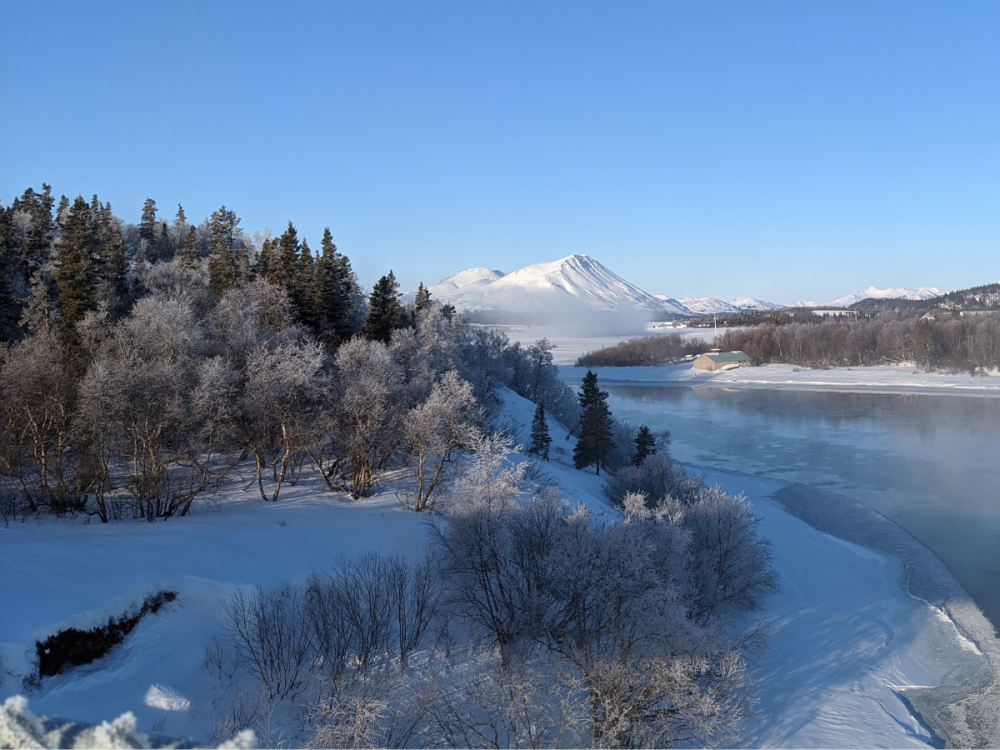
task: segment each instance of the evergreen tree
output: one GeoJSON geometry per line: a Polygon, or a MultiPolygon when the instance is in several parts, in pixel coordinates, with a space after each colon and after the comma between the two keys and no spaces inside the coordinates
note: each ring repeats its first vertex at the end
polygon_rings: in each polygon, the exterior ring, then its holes
{"type": "Polygon", "coordinates": [[[655,438],[647,426],[643,425],[639,429],[634,439],[635,447],[635,453],[632,462],[633,466],[640,466],[650,455],[655,455],[657,451],[655,438]]]}
{"type": "Polygon", "coordinates": [[[240,221],[234,212],[223,206],[212,214],[209,222],[210,242],[209,274],[209,289],[219,297],[241,281],[243,264],[238,256],[238,228],[240,221]]]}
{"type": "Polygon", "coordinates": [[[607,404],[608,393],[599,389],[596,374],[589,370],[583,379],[579,402],[583,412],[580,420],[578,440],[574,452],[574,465],[579,470],[591,465],[596,465],[596,475],[600,474],[601,462],[613,447],[612,423],[610,411],[607,404]]]}
{"type": "Polygon", "coordinates": [[[269,280],[281,286],[290,294],[299,270],[301,249],[297,237],[297,231],[290,220],[288,227],[279,239],[278,263],[269,280]]]}
{"type": "Polygon", "coordinates": [[[166,222],[162,222],[160,227],[159,240],[157,247],[157,258],[168,262],[174,258],[175,254],[175,250],[168,226],[166,222]]]}
{"type": "Polygon", "coordinates": [[[317,323],[315,300],[313,292],[314,287],[315,261],[305,238],[302,239],[301,250],[298,267],[289,293],[301,322],[315,332],[317,323]]]}
{"type": "Polygon", "coordinates": [[[323,232],[320,257],[316,262],[313,280],[313,301],[316,319],[316,329],[319,340],[330,349],[335,348],[355,333],[355,301],[360,294],[349,260],[337,250],[328,227],[323,232]]]}
{"type": "Polygon", "coordinates": [[[183,266],[186,268],[193,268],[197,267],[199,260],[199,250],[197,240],[197,229],[193,226],[189,226],[186,233],[184,241],[183,260],[183,266]]]}
{"type": "Polygon", "coordinates": [[[143,245],[143,253],[146,258],[153,259],[157,258],[159,247],[159,237],[160,229],[156,214],[156,205],[153,199],[147,198],[144,203],[139,226],[139,235],[143,245]]]}
{"type": "Polygon", "coordinates": [[[98,245],[98,257],[96,266],[99,270],[100,280],[98,287],[98,299],[107,303],[114,314],[121,315],[126,311],[129,301],[128,274],[129,261],[121,229],[120,221],[114,216],[109,202],[101,206],[95,194],[92,206],[92,215],[96,218],[98,245]]]}
{"type": "Polygon", "coordinates": [[[183,208],[181,204],[178,204],[178,210],[176,214],[176,219],[175,223],[182,227],[186,224],[186,215],[183,208]]]}
{"type": "Polygon", "coordinates": [[[56,267],[54,279],[58,289],[58,301],[59,317],[57,324],[63,349],[66,354],[68,367],[74,374],[82,375],[86,366],[86,356],[76,324],[82,320],[85,314],[96,306],[96,302],[91,259],[96,255],[96,245],[89,208],[82,196],[77,196],[62,227],[62,235],[56,249],[56,267]]]}
{"type": "Polygon", "coordinates": [[[43,192],[39,195],[29,187],[20,199],[18,208],[30,215],[31,221],[22,248],[22,260],[29,283],[51,257],[55,228],[52,213],[54,202],[50,185],[43,183],[43,192]]]}
{"type": "Polygon", "coordinates": [[[528,451],[529,455],[537,455],[548,462],[549,458],[549,448],[552,441],[549,433],[543,404],[539,404],[536,408],[531,427],[531,443],[528,451]]]}
{"type": "Polygon", "coordinates": [[[381,277],[375,285],[369,298],[370,310],[364,321],[362,332],[366,338],[388,344],[391,338],[392,331],[400,326],[403,309],[401,305],[398,291],[399,285],[391,269],[388,275],[381,277]]]}
{"type": "Polygon", "coordinates": [[[22,302],[17,290],[22,275],[21,258],[18,252],[14,222],[14,209],[0,206],[0,344],[17,338],[19,321],[21,316],[22,302]]]}
{"type": "Polygon", "coordinates": [[[419,312],[427,307],[430,303],[431,299],[431,294],[421,281],[418,288],[415,300],[415,310],[419,312]]]}
{"type": "Polygon", "coordinates": [[[273,276],[277,267],[277,240],[269,237],[262,241],[255,268],[255,275],[259,278],[263,279],[271,283],[277,283],[273,276]]]}

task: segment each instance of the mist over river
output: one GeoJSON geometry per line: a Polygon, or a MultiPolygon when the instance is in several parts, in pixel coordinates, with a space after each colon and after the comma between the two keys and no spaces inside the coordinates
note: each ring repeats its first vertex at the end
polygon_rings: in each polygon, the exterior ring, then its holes
{"type": "Polygon", "coordinates": [[[895,395],[834,392],[643,385],[614,385],[604,382],[613,414],[634,423],[671,431],[673,457],[682,462],[752,474],[766,475],[815,486],[851,497],[897,522],[941,557],[996,626],[1000,621],[1000,399],[928,395],[895,395]]]}

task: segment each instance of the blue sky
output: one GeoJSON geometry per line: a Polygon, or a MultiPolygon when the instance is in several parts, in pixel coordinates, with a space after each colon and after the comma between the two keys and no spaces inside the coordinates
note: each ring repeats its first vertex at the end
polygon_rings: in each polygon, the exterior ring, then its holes
{"type": "Polygon", "coordinates": [[[178,202],[198,221],[223,203],[237,212],[245,229],[281,231],[290,218],[315,248],[326,224],[367,287],[391,266],[406,289],[476,264],[507,270],[584,251],[651,293],[823,300],[872,284],[957,288],[997,281],[1000,273],[1000,3],[856,2],[504,2],[4,3],[0,35],[0,202],[48,181],[57,193],[98,195],[126,220],[137,221],[146,196],[172,217],[178,202]]]}

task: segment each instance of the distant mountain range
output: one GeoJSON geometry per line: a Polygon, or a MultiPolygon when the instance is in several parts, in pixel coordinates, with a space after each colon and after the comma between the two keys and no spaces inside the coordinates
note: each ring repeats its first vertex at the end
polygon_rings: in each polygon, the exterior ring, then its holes
{"type": "MultiPolygon", "coordinates": [[[[616,313],[660,319],[778,310],[787,307],[847,307],[869,299],[894,299],[924,301],[940,297],[942,292],[932,287],[922,287],[916,290],[901,288],[878,289],[873,286],[826,303],[803,299],[786,306],[750,297],[740,297],[724,301],[708,297],[671,298],[664,295],[653,295],[617,275],[588,255],[576,254],[551,262],[533,264],[509,273],[484,267],[469,268],[447,277],[427,287],[434,299],[452,304],[465,316],[481,322],[553,322],[557,320],[577,321],[581,315],[616,313]]],[[[404,296],[413,300],[415,291],[404,296]]]]}
{"type": "Polygon", "coordinates": [[[935,287],[921,287],[916,290],[912,290],[905,288],[895,288],[881,289],[871,286],[866,289],[854,292],[839,298],[831,302],[821,303],[811,300],[799,300],[788,305],[788,307],[841,307],[846,308],[865,299],[899,299],[919,301],[929,300],[941,296],[942,292],[935,287]]]}

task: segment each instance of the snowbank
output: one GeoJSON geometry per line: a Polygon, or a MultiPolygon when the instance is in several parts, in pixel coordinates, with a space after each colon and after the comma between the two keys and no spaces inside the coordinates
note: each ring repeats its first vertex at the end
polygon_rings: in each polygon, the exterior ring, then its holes
{"type": "MultiPolygon", "coordinates": [[[[341,555],[354,556],[371,548],[417,556],[427,539],[423,515],[401,509],[388,485],[373,499],[352,503],[305,478],[277,503],[264,503],[238,485],[227,491],[215,511],[201,506],[196,514],[163,522],[120,522],[106,525],[47,519],[0,528],[0,659],[5,675],[0,698],[22,692],[21,678],[30,671],[34,640],[69,625],[87,624],[123,609],[155,587],[177,591],[177,600],[141,622],[122,644],[100,661],[42,681],[41,688],[29,696],[35,711],[97,724],[130,711],[136,718],[136,731],[156,731],[169,736],[209,738],[213,729],[212,679],[204,667],[205,653],[222,627],[222,602],[239,587],[304,579],[312,569],[329,569],[341,555]]],[[[763,534],[771,539],[782,588],[760,614],[771,627],[772,645],[754,668],[760,698],[759,715],[748,723],[743,745],[782,747],[923,747],[938,741],[911,708],[918,687],[947,685],[956,659],[981,665],[984,640],[954,620],[957,609],[909,595],[902,585],[904,567],[895,557],[842,541],[811,527],[768,499],[788,486],[776,480],[708,471],[708,480],[747,494],[762,519],[763,534]]],[[[600,478],[571,468],[572,439],[551,419],[553,460],[542,467],[573,501],[585,503],[600,513],[613,513],[602,500],[600,478]]],[[[525,444],[534,406],[508,392],[504,409],[509,430],[525,444]]]]}
{"type": "MultiPolygon", "coordinates": [[[[804,368],[790,365],[771,364],[716,372],[695,369],[689,364],[676,365],[590,368],[597,373],[602,383],[630,383],[726,387],[807,390],[834,390],[846,392],[874,392],[890,394],[939,394],[995,397],[1000,396],[1000,376],[974,376],[964,373],[925,372],[906,365],[819,369],[804,368]]],[[[562,366],[561,376],[572,382],[578,381],[589,369],[573,366],[562,366]]]]}

